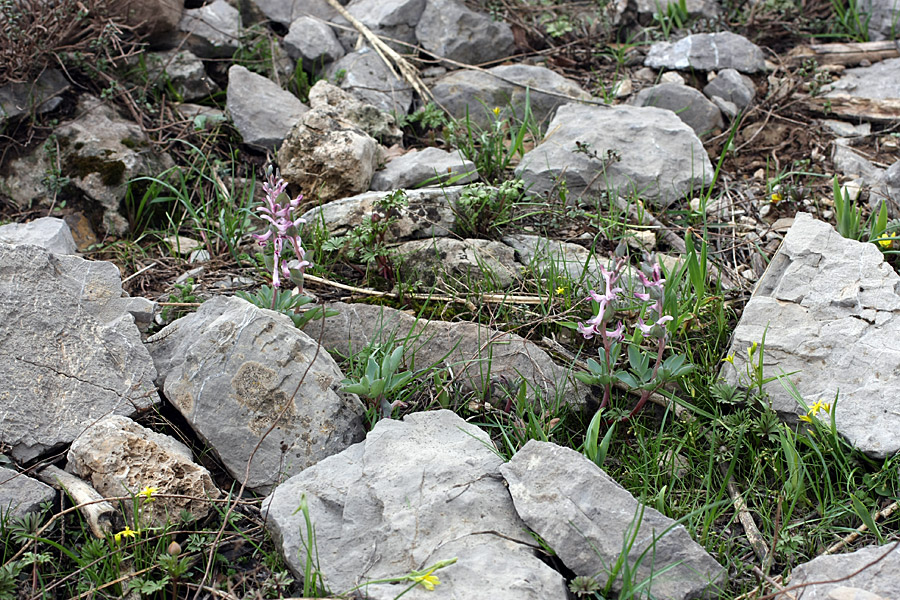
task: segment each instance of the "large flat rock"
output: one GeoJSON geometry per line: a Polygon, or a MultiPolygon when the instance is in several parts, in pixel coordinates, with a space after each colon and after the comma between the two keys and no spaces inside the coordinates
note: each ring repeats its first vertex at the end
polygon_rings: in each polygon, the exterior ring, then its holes
{"type": "MultiPolygon", "coordinates": [[[[871,456],[884,458],[900,450],[900,410],[896,402],[900,371],[900,279],[875,245],[842,238],[829,224],[815,220],[808,213],[799,213],[744,310],[733,337],[734,366],[725,363],[722,374],[733,383],[746,371],[748,346],[764,341],[764,375],[768,377],[785,374],[809,407],[817,401],[833,403],[837,395],[836,429],[856,447],[871,456]]],[[[774,409],[790,422],[806,412],[778,380],[765,385],[774,409]]]]}
{"type": "Polygon", "coordinates": [[[847,554],[819,556],[808,562],[793,568],[788,586],[804,585],[797,592],[797,597],[803,600],[885,600],[897,598],[900,590],[900,551],[895,542],[884,546],[868,546],[847,554]]]}

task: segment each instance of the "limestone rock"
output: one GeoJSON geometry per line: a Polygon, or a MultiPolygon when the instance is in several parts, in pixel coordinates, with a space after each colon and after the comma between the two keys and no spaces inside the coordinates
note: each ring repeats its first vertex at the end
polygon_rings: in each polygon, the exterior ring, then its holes
{"type": "Polygon", "coordinates": [[[56,69],[49,68],[44,70],[36,80],[25,83],[14,82],[0,86],[0,128],[9,120],[27,115],[32,113],[39,114],[55,110],[62,101],[61,95],[72,87],[60,71],[56,69]]]}
{"type": "Polygon", "coordinates": [[[320,107],[309,111],[292,127],[278,153],[278,159],[283,178],[287,181],[301,186],[307,196],[316,195],[324,202],[346,197],[363,192],[368,189],[378,161],[378,143],[370,136],[342,117],[334,108],[320,107]]]}
{"type": "Polygon", "coordinates": [[[227,58],[232,56],[239,46],[242,27],[240,12],[225,0],[215,0],[211,3],[204,5],[199,8],[184,10],[178,29],[187,36],[187,48],[197,55],[203,58],[227,58]]]}
{"type": "Polygon", "coordinates": [[[871,546],[860,549],[848,554],[819,556],[808,562],[793,568],[789,582],[790,586],[809,584],[802,591],[802,600],[885,600],[896,597],[900,586],[900,553],[895,542],[884,546],[871,546]],[[837,579],[842,580],[836,583],[813,583],[819,581],[829,581],[837,579]],[[851,577],[857,570],[861,572],[851,577]]]}
{"type": "Polygon", "coordinates": [[[228,70],[227,109],[237,129],[246,144],[269,148],[277,148],[291,129],[309,109],[299,99],[264,76],[254,73],[239,65],[233,65],[228,70]]]}
{"type": "Polygon", "coordinates": [[[18,518],[27,514],[40,511],[42,503],[53,501],[57,492],[49,486],[24,474],[4,467],[0,467],[0,517],[5,524],[7,518],[18,518]]]}
{"type": "MultiPolygon", "coordinates": [[[[684,527],[650,507],[643,507],[635,498],[592,462],[576,451],[550,443],[531,440],[506,463],[499,468],[506,481],[518,514],[556,553],[563,563],[577,575],[595,577],[602,586],[610,575],[609,568],[621,554],[630,526],[640,521],[628,556],[631,568],[636,570],[635,584],[652,578],[652,583],[643,589],[654,597],[682,600],[704,597],[717,597],[716,590],[726,576],[725,570],[692,539],[684,527]],[[641,560],[640,555],[652,545],[652,549],[641,560]]],[[[612,589],[621,589],[620,578],[612,589]]]]}
{"type": "Polygon", "coordinates": [[[886,39],[897,39],[898,31],[898,23],[900,23],[900,7],[895,0],[860,0],[857,6],[860,14],[860,19],[866,22],[869,35],[871,41],[878,41],[886,39]]]}
{"type": "Polygon", "coordinates": [[[703,88],[703,93],[710,98],[718,97],[733,103],[740,110],[746,109],[752,101],[756,92],[755,86],[752,80],[734,69],[722,69],[717,76],[703,88]]]}
{"type": "Polygon", "coordinates": [[[558,107],[572,100],[590,99],[590,95],[577,84],[544,67],[525,65],[505,65],[491,68],[486,71],[461,70],[453,71],[439,78],[432,87],[432,92],[437,102],[446,109],[454,118],[461,119],[468,115],[471,121],[482,127],[487,127],[497,118],[504,119],[514,116],[521,120],[524,116],[526,94],[530,105],[531,111],[537,123],[543,123],[552,116],[558,107]],[[501,108],[500,115],[493,115],[493,108],[501,108]],[[546,93],[537,90],[545,90],[553,93],[546,93]]]}
{"type": "MultiPolygon", "coordinates": [[[[455,215],[452,206],[461,195],[462,185],[436,189],[406,190],[408,205],[395,215],[398,219],[390,227],[386,236],[386,242],[415,240],[447,236],[452,231],[455,224],[455,215]]],[[[375,210],[375,202],[386,196],[387,192],[367,192],[361,194],[328,203],[312,209],[302,216],[307,222],[320,224],[332,235],[337,236],[346,235],[352,228],[361,223],[364,217],[372,215],[375,210]]]]}
{"type": "Polygon", "coordinates": [[[876,100],[892,98],[896,99],[900,98],[900,58],[892,58],[875,63],[871,66],[847,69],[839,80],[831,85],[824,97],[856,97],[876,100]]]}
{"type": "Polygon", "coordinates": [[[436,186],[450,179],[452,183],[462,185],[477,180],[479,176],[473,162],[461,157],[459,152],[453,153],[434,147],[430,147],[420,151],[412,150],[403,155],[392,160],[385,167],[374,174],[370,187],[371,190],[383,191],[416,187],[421,185],[436,186]]]}
{"type": "Polygon", "coordinates": [[[591,396],[589,388],[577,381],[567,369],[556,365],[547,353],[535,344],[515,334],[502,332],[470,322],[447,322],[414,317],[392,308],[361,304],[333,303],[329,305],[340,313],[325,320],[324,333],[320,322],[312,322],[304,329],[311,335],[322,336],[321,343],[324,348],[344,353],[357,352],[371,344],[405,343],[407,347],[406,359],[411,360],[414,355],[416,368],[429,366],[450,367],[463,389],[486,393],[498,403],[509,401],[509,386],[524,380],[527,384],[528,397],[533,399],[538,392],[543,399],[559,400],[578,405],[586,403],[591,396]]]}
{"type": "MultiPolygon", "coordinates": [[[[415,30],[426,4],[426,0],[352,0],[346,7],[347,11],[376,34],[413,45],[417,43],[415,30]]],[[[356,29],[342,34],[348,47],[352,47],[355,40],[359,35],[356,29]]],[[[409,52],[409,47],[401,44],[394,44],[388,40],[400,53],[409,52]]],[[[339,18],[338,22],[346,22],[339,18]]]]}
{"type": "Polygon", "coordinates": [[[315,341],[297,329],[287,316],[258,308],[236,297],[216,297],[203,303],[197,311],[176,321],[161,331],[150,349],[160,375],[158,381],[169,401],[182,413],[196,433],[208,443],[234,478],[245,483],[250,490],[268,492],[283,479],[300,471],[362,439],[364,432],[362,420],[364,409],[357,396],[340,391],[343,375],[332,358],[318,349],[315,341]],[[245,481],[246,464],[255,450],[248,477],[245,481]]]}
{"type": "Polygon", "coordinates": [[[18,461],[29,461],[72,441],[89,425],[108,414],[131,415],[152,405],[157,399],[154,367],[127,307],[129,299],[124,298],[118,268],[111,263],[85,260],[79,257],[52,254],[35,246],[11,246],[0,243],[0,323],[0,370],[4,375],[0,388],[0,405],[3,409],[0,425],[0,444],[12,447],[11,456],[18,461]]]}
{"type": "MultiPolygon", "coordinates": [[[[767,377],[785,374],[809,407],[818,401],[831,404],[839,393],[836,409],[836,429],[858,449],[880,459],[900,451],[900,413],[896,408],[897,366],[900,362],[900,279],[875,245],[842,238],[829,224],[815,220],[807,212],[798,214],[744,310],[733,337],[734,364],[725,363],[722,374],[733,384],[745,370],[748,346],[765,341],[763,366],[767,377]]],[[[765,386],[775,410],[788,421],[796,422],[798,415],[807,413],[776,379],[765,386]]]]}
{"type": "Polygon", "coordinates": [[[12,223],[0,226],[0,243],[15,245],[30,245],[39,246],[55,254],[70,255],[77,253],[77,246],[68,225],[62,219],[47,217],[43,217],[27,223],[12,223]]]}
{"type": "Polygon", "coordinates": [[[566,182],[571,199],[578,199],[584,192],[595,193],[609,190],[624,197],[634,193],[661,206],[668,206],[695,188],[712,181],[713,169],[703,145],[692,130],[670,111],[656,108],[627,106],[599,107],[570,104],[559,108],[548,128],[548,133],[537,147],[524,156],[515,173],[524,180],[530,193],[540,194],[552,191],[560,177],[566,182]],[[591,155],[576,151],[576,142],[586,145],[591,155]]]}
{"type": "Polygon", "coordinates": [[[325,65],[335,61],[345,55],[345,51],[331,27],[321,20],[310,16],[303,16],[293,21],[287,34],[283,40],[289,56],[295,60],[302,58],[304,69],[319,70],[325,65]]]}
{"type": "MultiPolygon", "coordinates": [[[[442,584],[430,592],[418,585],[404,596],[412,599],[443,598],[480,598],[488,589],[493,600],[563,600],[567,597],[563,578],[534,556],[533,541],[516,514],[498,471],[504,460],[497,455],[488,434],[449,411],[413,413],[402,420],[381,420],[363,441],[286,481],[264,500],[262,510],[268,527],[291,570],[299,577],[304,569],[306,529],[303,514],[297,510],[300,499],[305,497],[316,532],[318,564],[336,594],[368,581],[396,576],[423,569],[439,560],[458,558],[457,562],[435,573],[442,584]]],[[[365,585],[367,597],[379,600],[393,599],[409,585],[365,585]]]]}
{"type": "Polygon", "coordinates": [[[415,31],[417,37],[422,48],[440,58],[446,58],[466,64],[477,65],[506,58],[515,53],[515,45],[511,28],[505,23],[492,20],[489,15],[475,12],[467,8],[463,3],[456,0],[426,0],[426,5],[415,31]]]}
{"type": "Polygon", "coordinates": [[[203,63],[198,57],[188,50],[171,50],[163,52],[145,54],[146,64],[150,80],[154,82],[157,88],[164,91],[168,91],[170,85],[183,101],[191,101],[201,99],[219,91],[218,85],[207,76],[203,63]]]}
{"type": "Polygon", "coordinates": [[[724,126],[722,116],[718,108],[699,91],[686,85],[668,84],[661,84],[640,90],[633,103],[637,106],[651,106],[671,110],[684,122],[691,127],[698,136],[706,135],[720,131],[724,126]]]}
{"type": "Polygon", "coordinates": [[[762,50],[744,37],[730,32],[691,34],[675,42],[658,42],[652,45],[646,58],[644,64],[655,69],[665,68],[670,69],[708,71],[731,68],[744,73],[760,72],[765,70],[764,56],[762,50]]]}
{"type": "Polygon", "coordinates": [[[330,80],[337,81],[338,87],[351,92],[363,101],[389,113],[404,115],[408,113],[412,102],[412,91],[407,82],[394,76],[379,55],[367,47],[361,50],[347,54],[329,66],[326,72],[330,80]]]}
{"type": "Polygon", "coordinates": [[[117,14],[124,17],[126,24],[136,28],[137,34],[153,39],[172,32],[176,29],[182,16],[184,5],[184,0],[124,0],[108,6],[117,14]]]}
{"type": "Polygon", "coordinates": [[[252,0],[253,4],[269,19],[285,27],[289,27],[296,19],[307,16],[314,17],[324,21],[335,21],[340,15],[330,6],[326,0],[252,0]]]}
{"type": "Polygon", "coordinates": [[[477,287],[475,283],[489,281],[494,289],[507,289],[513,285],[517,279],[521,265],[515,261],[515,255],[512,249],[500,242],[478,239],[436,238],[406,242],[396,247],[402,263],[401,276],[410,283],[422,282],[427,288],[436,285],[440,287],[452,282],[468,282],[472,288],[477,287]]]}
{"type": "Polygon", "coordinates": [[[355,95],[336,86],[323,79],[318,81],[309,92],[309,103],[312,108],[331,107],[343,118],[386,146],[402,143],[403,134],[393,115],[359,99],[355,95]]]}
{"type": "MultiPolygon", "coordinates": [[[[91,425],[74,440],[67,455],[67,469],[90,483],[98,492],[107,497],[136,495],[145,488],[156,488],[158,494],[169,494],[185,497],[138,499],[142,519],[157,526],[176,520],[183,510],[189,512],[195,520],[204,518],[213,507],[202,498],[217,499],[220,495],[207,469],[194,463],[189,448],[171,437],[152,431],[123,416],[110,415],[91,425]]],[[[131,513],[132,505],[126,501],[125,508],[131,513]]]]}

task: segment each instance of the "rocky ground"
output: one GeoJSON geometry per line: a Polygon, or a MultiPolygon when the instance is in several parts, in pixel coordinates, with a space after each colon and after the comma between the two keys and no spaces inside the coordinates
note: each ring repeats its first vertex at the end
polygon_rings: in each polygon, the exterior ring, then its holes
{"type": "Polygon", "coordinates": [[[238,597],[339,594],[343,597],[477,597],[489,588],[492,598],[715,597],[891,598],[900,594],[896,553],[900,414],[897,409],[900,214],[900,51],[892,38],[899,13],[888,3],[686,1],[681,4],[426,0],[148,2],[125,9],[96,1],[3,4],[0,51],[0,362],[7,382],[0,384],[0,506],[31,521],[3,520],[0,597],[69,597],[81,593],[238,597]],[[285,290],[279,315],[248,302],[272,283],[271,246],[261,249],[252,236],[266,231],[257,209],[281,176],[291,200],[302,247],[285,244],[285,290]],[[50,486],[66,488],[78,503],[119,498],[78,521],[50,486]],[[621,368],[603,374],[618,322],[625,331],[621,368]],[[598,294],[616,298],[596,315],[598,294]],[[80,496],[74,474],[95,488],[80,496]]]}

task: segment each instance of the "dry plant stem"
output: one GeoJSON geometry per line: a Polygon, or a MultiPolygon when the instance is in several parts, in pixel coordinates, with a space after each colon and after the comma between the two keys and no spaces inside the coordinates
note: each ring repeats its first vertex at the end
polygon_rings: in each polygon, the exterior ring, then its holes
{"type": "Polygon", "coordinates": [[[367,27],[346,10],[337,0],[327,0],[328,4],[334,9],[366,38],[385,63],[395,77],[399,77],[394,68],[395,64],[402,76],[423,99],[433,99],[432,95],[420,78],[416,69],[405,59],[387,45],[367,27]]]}
{"type": "MultiPolygon", "coordinates": [[[[316,348],[312,358],[304,371],[294,391],[285,405],[275,418],[270,426],[263,434],[253,449],[246,463],[243,481],[236,495],[237,500],[242,497],[249,477],[251,463],[262,443],[281,421],[287,411],[293,404],[300,387],[306,378],[321,350],[321,344],[325,329],[325,320],[323,317],[321,327],[317,341],[316,348]]],[[[216,550],[232,513],[238,502],[231,502],[223,518],[222,523],[210,548],[210,552],[207,558],[207,567],[194,595],[194,600],[199,600],[202,591],[210,576],[213,567],[216,550]]]]}
{"type": "MultiPolygon", "coordinates": [[[[869,529],[864,523],[853,532],[849,534],[841,540],[828,548],[819,555],[827,555],[832,554],[847,545],[853,542],[869,529]]],[[[874,515],[874,522],[888,517],[896,511],[900,505],[896,501],[874,515]]]]}
{"type": "MultiPolygon", "coordinates": [[[[740,522],[745,532],[745,534],[753,550],[761,564],[765,565],[769,557],[769,553],[767,545],[761,534],[755,524],[755,522],[742,496],[741,492],[730,476],[726,483],[727,490],[732,500],[740,522]]],[[[727,466],[723,463],[719,463],[718,467],[723,476],[727,475],[727,466]]]]}
{"type": "Polygon", "coordinates": [[[768,583],[780,592],[784,592],[789,600],[795,600],[796,596],[784,590],[784,588],[779,581],[777,581],[759,569],[759,567],[754,565],[751,570],[761,581],[768,583]]]}
{"type": "Polygon", "coordinates": [[[101,494],[85,481],[52,465],[35,472],[35,477],[58,490],[67,492],[80,507],[93,535],[101,539],[113,531],[118,514],[113,505],[106,501],[101,494]]]}

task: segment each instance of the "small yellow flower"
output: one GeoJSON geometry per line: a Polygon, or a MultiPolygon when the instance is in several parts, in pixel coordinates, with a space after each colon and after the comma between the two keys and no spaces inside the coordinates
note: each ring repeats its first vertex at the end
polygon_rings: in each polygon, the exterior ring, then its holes
{"type": "Polygon", "coordinates": [[[129,537],[134,537],[140,532],[131,530],[130,526],[126,526],[124,530],[115,534],[114,535],[114,540],[117,544],[121,542],[122,538],[129,537]]]}
{"type": "Polygon", "coordinates": [[[877,242],[882,248],[886,249],[890,249],[892,245],[893,241],[892,239],[879,239],[881,240],[877,240],[877,242]]]}
{"type": "Polygon", "coordinates": [[[556,294],[559,295],[563,294],[565,292],[565,288],[563,287],[557,287],[556,290],[556,294]]]}
{"type": "Polygon", "coordinates": [[[433,591],[436,585],[440,584],[439,578],[432,574],[435,570],[434,568],[421,575],[413,577],[413,580],[417,583],[421,584],[425,589],[429,591],[433,591]]]}
{"type": "Polygon", "coordinates": [[[809,410],[810,415],[814,415],[823,410],[827,413],[831,412],[830,411],[830,404],[820,401],[822,400],[817,400],[814,404],[809,410]]]}
{"type": "Polygon", "coordinates": [[[756,342],[752,342],[752,343],[749,347],[748,345],[747,351],[749,358],[752,363],[752,360],[758,348],[758,343],[756,342]]]}
{"type": "Polygon", "coordinates": [[[776,192],[771,194],[771,201],[773,204],[777,204],[783,200],[783,196],[778,192],[776,192]]]}
{"type": "Polygon", "coordinates": [[[735,357],[733,353],[722,359],[722,362],[727,362],[733,365],[734,365],[734,359],[735,357]]]}
{"type": "Polygon", "coordinates": [[[144,497],[146,503],[152,502],[156,500],[151,496],[158,492],[158,488],[150,486],[146,486],[136,495],[144,497]]]}
{"type": "Polygon", "coordinates": [[[499,117],[501,110],[501,108],[499,107],[494,107],[492,113],[493,111],[494,115],[499,117]]]}
{"type": "Polygon", "coordinates": [[[809,423],[812,423],[812,419],[810,416],[806,415],[800,415],[799,418],[799,420],[809,423]]]}

